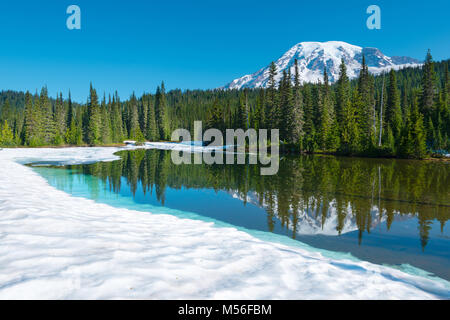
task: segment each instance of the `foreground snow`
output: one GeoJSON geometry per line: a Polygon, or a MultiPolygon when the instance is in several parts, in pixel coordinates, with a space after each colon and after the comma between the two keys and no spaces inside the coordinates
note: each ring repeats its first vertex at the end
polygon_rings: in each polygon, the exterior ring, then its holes
{"type": "Polygon", "coordinates": [[[115,160],[113,153],[119,148],[73,148],[69,149],[5,149],[0,151],[0,299],[18,298],[51,299],[110,299],[114,298],[187,299],[350,299],[429,299],[450,297],[448,283],[408,274],[398,270],[365,262],[331,259],[313,251],[260,240],[244,232],[231,228],[216,228],[213,223],[178,218],[170,215],[153,215],[149,213],[116,208],[86,199],[73,197],[48,185],[45,179],[20,163],[43,160],[70,163],[91,162],[97,160],[115,160]]]}

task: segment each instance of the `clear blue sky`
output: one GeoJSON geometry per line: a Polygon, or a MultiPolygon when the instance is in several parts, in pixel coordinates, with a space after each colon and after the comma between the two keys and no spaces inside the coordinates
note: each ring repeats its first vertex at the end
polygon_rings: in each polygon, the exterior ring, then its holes
{"type": "Polygon", "coordinates": [[[168,89],[178,88],[189,89],[219,87],[236,78],[255,71],[277,58],[297,42],[339,40],[357,45],[377,47],[387,55],[404,55],[423,60],[428,47],[432,50],[433,57],[437,60],[450,58],[450,25],[448,17],[450,0],[345,1],[303,0],[288,1],[280,0],[175,1],[129,0],[125,1],[47,0],[32,1],[8,0],[0,3],[0,89],[27,90],[34,91],[46,84],[52,97],[60,90],[66,97],[69,88],[75,100],[85,102],[91,80],[100,93],[118,91],[121,98],[127,98],[132,93],[153,92],[163,79],[168,89]],[[380,5],[382,15],[382,30],[368,30],[366,26],[366,8],[371,4],[380,5]],[[82,29],[70,31],[66,27],[66,7],[76,3],[81,9],[82,29]]]}

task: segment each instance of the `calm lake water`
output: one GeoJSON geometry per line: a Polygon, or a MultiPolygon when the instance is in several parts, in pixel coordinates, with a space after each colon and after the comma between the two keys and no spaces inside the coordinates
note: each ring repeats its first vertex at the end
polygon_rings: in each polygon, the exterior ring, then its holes
{"type": "Polygon", "coordinates": [[[170,152],[161,150],[120,151],[121,160],[112,162],[66,166],[34,164],[34,169],[47,179],[51,185],[77,196],[89,198],[112,205],[159,213],[180,214],[190,218],[223,222],[245,230],[256,230],[267,232],[268,238],[274,234],[292,238],[317,248],[340,252],[347,252],[360,259],[380,264],[399,265],[408,264],[427,271],[450,281],[450,228],[447,221],[450,217],[450,167],[449,163],[400,160],[348,158],[321,156],[307,156],[285,157],[281,159],[279,173],[274,176],[260,176],[259,165],[174,165],[171,160],[170,152]]]}

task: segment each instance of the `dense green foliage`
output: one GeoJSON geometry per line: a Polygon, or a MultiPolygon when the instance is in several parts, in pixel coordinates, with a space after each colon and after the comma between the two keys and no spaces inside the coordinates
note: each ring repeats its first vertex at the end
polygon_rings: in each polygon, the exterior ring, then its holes
{"type": "Polygon", "coordinates": [[[185,128],[192,131],[194,120],[203,120],[205,130],[213,127],[222,130],[229,128],[279,129],[282,142],[282,150],[298,152],[322,152],[353,155],[424,158],[428,153],[450,149],[450,122],[448,61],[434,63],[428,51],[423,68],[409,68],[376,77],[370,75],[364,59],[358,80],[349,81],[344,62],[341,62],[339,80],[331,86],[325,71],[323,81],[316,84],[300,84],[296,62],[295,75],[283,71],[278,87],[275,80],[278,71],[272,62],[267,89],[174,91],[166,92],[163,82],[157,89],[155,94],[143,94],[139,99],[134,93],[127,101],[121,102],[117,94],[100,99],[91,84],[89,98],[85,105],[74,104],[69,96],[65,101],[60,93],[56,99],[49,98],[45,86],[39,94],[4,92],[0,93],[0,144],[5,146],[82,145],[98,145],[121,143],[125,138],[140,141],[168,140],[172,131],[178,128],[185,128]]]}

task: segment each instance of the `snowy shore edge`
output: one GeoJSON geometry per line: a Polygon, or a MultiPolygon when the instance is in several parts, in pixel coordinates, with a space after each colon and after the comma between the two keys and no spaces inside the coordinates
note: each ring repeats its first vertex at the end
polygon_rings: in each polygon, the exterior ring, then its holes
{"type": "Polygon", "coordinates": [[[261,240],[234,228],[219,228],[210,222],[178,218],[174,216],[116,208],[87,199],[74,197],[50,186],[45,179],[23,164],[36,161],[59,161],[69,164],[116,160],[115,152],[131,148],[67,148],[63,149],[2,149],[0,155],[0,299],[262,299],[450,299],[450,283],[405,273],[399,270],[362,261],[328,258],[318,252],[261,240]]]}

